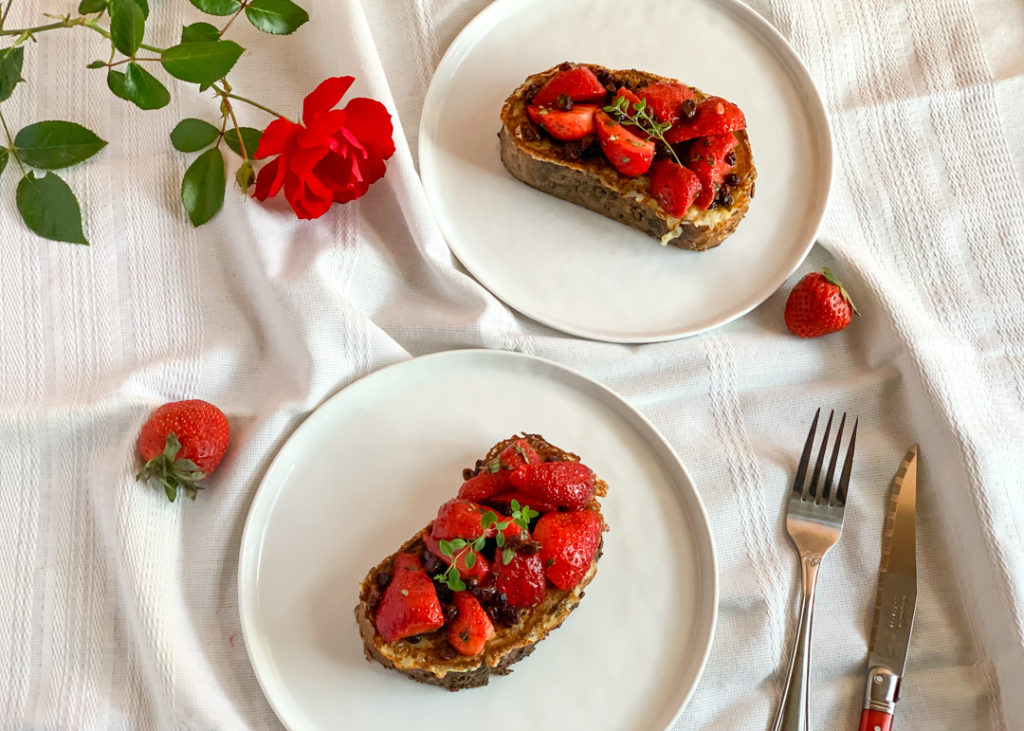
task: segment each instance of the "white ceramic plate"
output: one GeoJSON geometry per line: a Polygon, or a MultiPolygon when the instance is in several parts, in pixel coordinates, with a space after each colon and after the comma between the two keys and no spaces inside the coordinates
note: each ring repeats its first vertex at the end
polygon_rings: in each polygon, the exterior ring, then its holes
{"type": "Polygon", "coordinates": [[[795,270],[811,247],[826,206],[832,175],[832,140],[826,113],[809,74],[784,38],[760,16],[736,0],[497,0],[465,27],[439,64],[425,99],[419,136],[419,167],[432,208],[453,253],[473,275],[499,298],[529,317],[570,334],[616,342],[650,342],[692,335],[728,322],[762,303],[795,270]],[[567,60],[598,63],[611,68],[637,68],[678,79],[737,103],[745,112],[758,175],[755,199],[736,233],[717,248],[700,254],[662,246],[654,239],[604,217],[532,189],[511,176],[500,163],[496,133],[503,101],[527,76],[567,60]]]}
{"type": "Polygon", "coordinates": [[[538,729],[648,729],[668,727],[686,702],[701,673],[713,635],[717,603],[717,581],[712,540],[700,498],[678,457],[648,421],[608,389],[550,361],[499,351],[455,351],[414,359],[372,374],[340,392],[310,416],[284,445],[269,469],[251,507],[241,545],[239,571],[240,615],[248,653],[262,688],[283,723],[291,729],[538,729]],[[523,430],[541,433],[555,444],[580,454],[611,486],[603,509],[610,527],[598,573],[579,608],[509,676],[495,679],[486,687],[453,693],[416,683],[365,659],[352,611],[357,601],[357,584],[369,569],[432,519],[438,506],[457,492],[462,472],[498,440],[523,430]]]}

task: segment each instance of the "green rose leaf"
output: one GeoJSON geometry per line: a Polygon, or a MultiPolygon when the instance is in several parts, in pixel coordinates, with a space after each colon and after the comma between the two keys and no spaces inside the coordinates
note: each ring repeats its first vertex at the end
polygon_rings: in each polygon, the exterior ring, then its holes
{"type": "Polygon", "coordinates": [[[143,110],[150,110],[159,109],[167,105],[170,100],[170,94],[164,85],[155,77],[135,62],[130,62],[127,67],[124,77],[124,90],[127,99],[143,110]]]}
{"type": "Polygon", "coordinates": [[[209,23],[203,22],[197,22],[183,27],[181,37],[181,43],[186,43],[206,41],[215,41],[219,40],[220,32],[216,27],[209,23]]]}
{"type": "Polygon", "coordinates": [[[235,173],[235,180],[239,187],[243,192],[247,192],[255,181],[255,175],[252,164],[250,160],[245,160],[235,173]]]}
{"type": "Polygon", "coordinates": [[[101,60],[95,60],[87,64],[86,68],[91,69],[98,69],[106,67],[107,63],[101,60]]]}
{"type": "Polygon", "coordinates": [[[112,0],[110,7],[111,20],[110,25],[110,33],[116,49],[127,56],[133,56],[139,48],[143,38],[145,19],[145,13],[135,0],[112,0]]]}
{"type": "Polygon", "coordinates": [[[190,166],[183,177],[181,193],[182,201],[193,225],[198,226],[210,220],[220,209],[223,203],[226,188],[224,159],[219,149],[212,148],[202,153],[190,166]]]}
{"type": "Polygon", "coordinates": [[[0,174],[2,174],[8,162],[9,157],[9,153],[8,149],[4,148],[0,148],[0,174]]]}
{"type": "Polygon", "coordinates": [[[30,172],[19,183],[16,193],[16,205],[21,216],[28,228],[38,235],[51,240],[88,245],[82,229],[81,215],[78,201],[68,185],[58,176],[50,172],[45,173],[40,179],[30,172]]]}
{"type": "Polygon", "coordinates": [[[18,46],[0,50],[0,102],[8,99],[12,94],[16,85],[22,80],[21,75],[24,53],[24,47],[18,46]]]}
{"type": "Polygon", "coordinates": [[[81,0],[81,1],[78,7],[78,14],[83,15],[97,13],[104,11],[107,8],[108,0],[81,0]]]}
{"type": "Polygon", "coordinates": [[[207,14],[218,16],[225,16],[230,15],[237,11],[241,5],[238,0],[189,0],[195,7],[207,14]]]}
{"type": "Polygon", "coordinates": [[[15,137],[14,146],[17,153],[25,164],[42,169],[58,169],[78,163],[92,156],[104,147],[107,143],[85,127],[72,122],[62,121],[45,121],[32,124],[19,131],[15,137]]]}
{"type": "Polygon", "coordinates": [[[107,75],[107,84],[112,93],[121,98],[127,101],[131,101],[126,88],[125,73],[110,69],[107,75]]]}
{"type": "Polygon", "coordinates": [[[196,152],[212,144],[219,134],[218,128],[208,122],[193,118],[187,118],[178,123],[170,135],[173,147],[182,152],[196,152]]]}
{"type": "Polygon", "coordinates": [[[252,158],[257,148],[263,131],[248,127],[241,127],[237,132],[233,129],[229,129],[225,133],[224,139],[229,148],[237,154],[242,156],[242,148],[239,144],[238,133],[240,132],[248,158],[252,158]]]}
{"type": "Polygon", "coordinates": [[[245,13],[252,25],[265,32],[272,34],[285,35],[293,32],[309,20],[308,14],[305,10],[289,0],[253,0],[245,7],[245,13]]]}
{"type": "Polygon", "coordinates": [[[148,19],[149,9],[148,0],[133,0],[139,7],[142,11],[145,19],[148,19]]]}
{"type": "Polygon", "coordinates": [[[197,41],[170,47],[161,54],[161,62],[165,70],[172,76],[181,80],[206,85],[212,84],[226,75],[237,61],[243,51],[242,47],[232,41],[197,41]]]}

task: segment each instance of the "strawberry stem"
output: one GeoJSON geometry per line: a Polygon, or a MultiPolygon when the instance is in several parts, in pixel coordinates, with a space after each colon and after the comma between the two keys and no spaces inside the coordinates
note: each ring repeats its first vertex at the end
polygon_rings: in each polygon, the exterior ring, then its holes
{"type": "Polygon", "coordinates": [[[165,448],[163,452],[147,462],[136,476],[138,481],[153,480],[162,485],[169,501],[174,503],[179,488],[183,489],[188,497],[194,500],[201,486],[194,484],[207,477],[192,460],[175,458],[182,447],[174,432],[169,432],[165,441],[165,448]]]}
{"type": "Polygon", "coordinates": [[[852,299],[842,283],[833,273],[829,267],[825,267],[822,273],[826,280],[837,287],[838,287],[842,296],[850,305],[854,314],[860,317],[860,314],[852,299]]]}

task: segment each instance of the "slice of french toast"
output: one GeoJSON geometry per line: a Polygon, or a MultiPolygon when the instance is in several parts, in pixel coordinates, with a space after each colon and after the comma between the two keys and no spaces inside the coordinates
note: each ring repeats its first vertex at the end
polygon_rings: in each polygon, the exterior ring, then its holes
{"type": "MultiPolygon", "coordinates": [[[[671,85],[688,89],[691,103],[686,113],[700,115],[702,102],[716,103],[720,99],[675,80],[644,71],[610,69],[594,64],[565,63],[530,76],[507,98],[502,109],[499,136],[501,161],[511,174],[532,187],[624,223],[660,240],[662,244],[700,252],[718,245],[737,229],[753,198],[757,173],[744,120],[742,128],[724,128],[703,139],[720,139],[719,132],[736,140],[716,170],[702,169],[704,157],[713,169],[717,161],[698,152],[699,139],[689,137],[676,142],[675,127],[687,125],[688,119],[679,120],[673,112],[667,141],[645,129],[623,123],[639,153],[644,151],[640,144],[653,144],[653,168],[642,173],[612,164],[605,142],[622,135],[599,134],[600,128],[585,136],[583,129],[557,127],[546,122],[573,115],[572,85],[553,102],[545,89],[556,76],[582,68],[591,70],[603,86],[604,96],[584,92],[575,109],[596,108],[597,117],[616,103],[617,94],[625,94],[633,102],[646,87],[671,85]],[[652,179],[662,161],[678,161],[690,171],[703,175],[703,197],[670,213],[658,189],[652,190],[652,179]],[[544,106],[538,107],[535,101],[543,96],[544,106]]],[[[632,103],[619,106],[619,118],[634,111],[632,103]]],[[[650,121],[668,123],[666,116],[650,115],[650,121]]],[[[580,124],[577,118],[568,119],[570,125],[580,124]]]]}
{"type": "Polygon", "coordinates": [[[486,685],[492,674],[503,675],[571,614],[594,577],[603,547],[602,532],[606,530],[598,498],[607,495],[608,485],[579,462],[579,457],[552,445],[537,434],[525,434],[498,442],[475,466],[464,471],[460,496],[443,504],[437,518],[368,572],[360,585],[355,615],[367,657],[416,681],[455,690],[486,685]]]}

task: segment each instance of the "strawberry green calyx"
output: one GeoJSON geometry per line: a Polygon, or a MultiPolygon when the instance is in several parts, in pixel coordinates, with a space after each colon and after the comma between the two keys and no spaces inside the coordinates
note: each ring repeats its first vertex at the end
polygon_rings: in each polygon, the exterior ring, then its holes
{"type": "Polygon", "coordinates": [[[825,267],[822,273],[827,281],[839,288],[841,295],[850,305],[854,314],[861,316],[856,306],[853,302],[849,294],[841,282],[828,267],[825,267]]]}
{"type": "Polygon", "coordinates": [[[146,462],[142,469],[135,477],[140,481],[154,479],[162,485],[169,501],[174,502],[179,488],[182,488],[190,499],[195,499],[198,491],[201,487],[195,484],[207,477],[191,459],[175,459],[182,446],[174,433],[170,432],[166,436],[165,448],[162,453],[146,462]]]}

